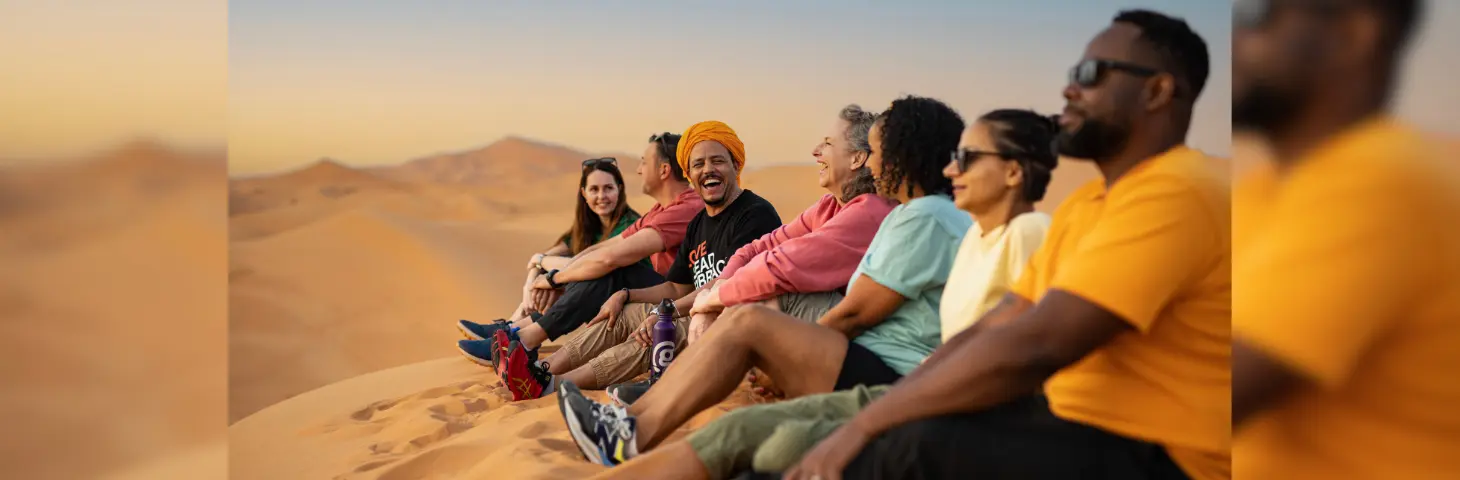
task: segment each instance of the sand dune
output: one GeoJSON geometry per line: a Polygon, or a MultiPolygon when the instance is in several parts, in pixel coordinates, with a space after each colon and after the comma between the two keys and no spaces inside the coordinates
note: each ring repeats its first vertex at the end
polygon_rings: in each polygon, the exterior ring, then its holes
{"type": "Polygon", "coordinates": [[[231,419],[235,420],[258,409],[308,389],[370,371],[450,354],[456,335],[451,323],[460,318],[490,319],[507,315],[520,298],[522,265],[531,252],[550,244],[551,234],[499,230],[482,223],[447,224],[368,210],[351,210],[263,239],[233,243],[230,273],[231,419]]]}
{"type": "MultiPolygon", "coordinates": [[[[0,441],[0,462],[12,478],[91,478],[168,459],[171,455],[222,439],[226,396],[225,287],[226,250],[223,157],[177,152],[154,142],[138,141],[89,159],[0,170],[0,184],[9,206],[0,217],[0,265],[0,349],[7,359],[0,363],[0,419],[7,433],[0,441]]],[[[218,478],[224,470],[223,458],[217,455],[196,459],[185,466],[190,478],[218,478]]]]}

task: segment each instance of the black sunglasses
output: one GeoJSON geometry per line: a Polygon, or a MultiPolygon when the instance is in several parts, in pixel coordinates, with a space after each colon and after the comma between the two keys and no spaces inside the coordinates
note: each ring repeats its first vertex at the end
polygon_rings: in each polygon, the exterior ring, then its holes
{"type": "Polygon", "coordinates": [[[602,164],[617,166],[617,159],[612,157],[604,157],[600,158],[596,158],[584,160],[582,164],[584,170],[590,169],[602,164]]]}
{"type": "Polygon", "coordinates": [[[1011,156],[998,152],[967,149],[962,149],[952,152],[950,162],[955,165],[959,174],[965,173],[969,167],[981,158],[986,157],[995,157],[1007,160],[1013,160],[1011,156]]]}
{"type": "Polygon", "coordinates": [[[669,137],[673,133],[669,132],[664,132],[664,133],[652,135],[649,139],[649,141],[667,144],[669,137]]]}
{"type": "Polygon", "coordinates": [[[1111,71],[1121,71],[1141,77],[1150,77],[1161,73],[1159,70],[1121,61],[1098,59],[1088,59],[1078,63],[1069,70],[1069,81],[1084,88],[1094,87],[1099,84],[1108,76],[1111,71]]]}

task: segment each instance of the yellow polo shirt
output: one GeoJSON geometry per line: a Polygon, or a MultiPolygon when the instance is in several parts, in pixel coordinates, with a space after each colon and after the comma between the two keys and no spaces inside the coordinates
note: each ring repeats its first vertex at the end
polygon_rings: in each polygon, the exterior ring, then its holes
{"type": "Polygon", "coordinates": [[[1306,377],[1313,384],[1249,420],[1234,438],[1234,474],[1239,479],[1337,478],[1414,480],[1460,478],[1460,170],[1457,158],[1437,155],[1439,145],[1391,119],[1376,119],[1330,141],[1280,176],[1271,165],[1262,165],[1241,181],[1234,194],[1234,335],[1306,377]]]}
{"type": "Polygon", "coordinates": [[[1053,413],[1062,418],[1164,446],[1171,458],[1189,475],[1200,480],[1230,478],[1230,326],[1231,316],[1230,187],[1221,165],[1199,151],[1179,147],[1139,164],[1107,190],[1103,179],[1095,179],[1072,194],[1055,212],[1048,237],[1012,290],[1015,294],[1036,302],[1050,289],[1064,290],[1119,315],[1134,328],[1050,378],[1045,388],[1053,413]]]}

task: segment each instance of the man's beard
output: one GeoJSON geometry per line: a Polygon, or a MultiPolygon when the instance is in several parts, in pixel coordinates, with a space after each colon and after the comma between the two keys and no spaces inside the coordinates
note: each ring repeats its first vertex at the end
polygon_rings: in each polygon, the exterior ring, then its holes
{"type": "Polygon", "coordinates": [[[1301,101],[1297,94],[1285,94],[1274,88],[1254,85],[1232,101],[1232,124],[1235,129],[1255,132],[1261,134],[1269,134],[1291,122],[1301,101]]]}
{"type": "Polygon", "coordinates": [[[1113,156],[1123,149],[1130,135],[1130,128],[1113,123],[1091,118],[1085,118],[1074,132],[1062,131],[1056,136],[1055,143],[1057,151],[1060,155],[1081,159],[1094,160],[1102,160],[1113,156]]]}

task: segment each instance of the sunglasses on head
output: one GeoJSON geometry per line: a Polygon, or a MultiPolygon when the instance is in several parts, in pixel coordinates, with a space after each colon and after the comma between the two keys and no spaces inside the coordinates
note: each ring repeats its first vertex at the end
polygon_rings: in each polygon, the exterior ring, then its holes
{"type": "Polygon", "coordinates": [[[1141,77],[1150,77],[1159,74],[1158,70],[1126,62],[1100,59],[1088,59],[1078,63],[1069,70],[1069,81],[1081,87],[1089,88],[1099,84],[1113,71],[1121,71],[1141,77]]]}
{"type": "Polygon", "coordinates": [[[616,158],[610,157],[603,157],[601,158],[596,158],[584,160],[581,164],[585,170],[595,167],[602,164],[617,166],[617,162],[616,158]]]}
{"type": "Polygon", "coordinates": [[[663,143],[667,143],[669,139],[669,136],[673,134],[670,132],[664,132],[664,133],[652,135],[649,140],[653,142],[663,143]]]}
{"type": "Polygon", "coordinates": [[[986,157],[996,157],[1002,159],[1012,159],[1011,157],[1000,152],[968,149],[962,149],[952,152],[950,160],[956,167],[959,174],[966,172],[971,166],[981,158],[986,157]]]}

